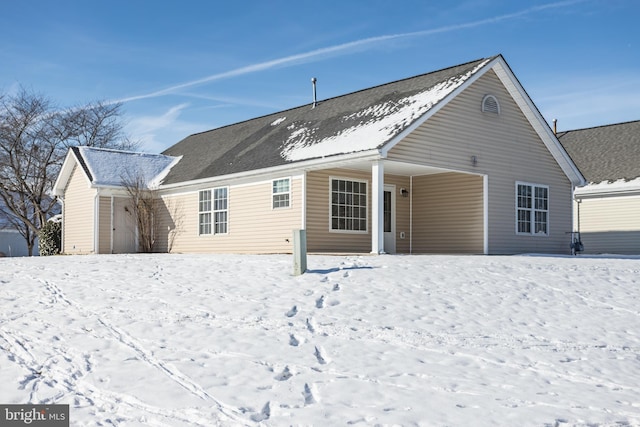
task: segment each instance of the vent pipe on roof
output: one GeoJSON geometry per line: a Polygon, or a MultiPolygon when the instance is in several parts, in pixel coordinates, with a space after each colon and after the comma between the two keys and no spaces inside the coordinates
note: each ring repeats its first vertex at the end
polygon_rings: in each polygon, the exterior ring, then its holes
{"type": "Polygon", "coordinates": [[[317,80],[314,76],[311,80],[313,88],[313,104],[312,108],[315,108],[317,104],[316,89],[316,84],[317,80]]]}
{"type": "Polygon", "coordinates": [[[553,119],[553,131],[556,136],[557,134],[557,119],[553,119]]]}

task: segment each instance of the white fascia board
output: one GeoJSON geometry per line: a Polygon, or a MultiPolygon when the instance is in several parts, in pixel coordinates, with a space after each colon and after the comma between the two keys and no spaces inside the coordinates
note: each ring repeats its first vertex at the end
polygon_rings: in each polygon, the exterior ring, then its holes
{"type": "Polygon", "coordinates": [[[498,58],[495,58],[484,65],[479,69],[462,84],[450,93],[443,99],[431,108],[421,117],[404,130],[389,141],[380,150],[383,157],[387,157],[389,151],[401,141],[444,107],[454,98],[477,80],[489,70],[498,58]]]}
{"type": "Polygon", "coordinates": [[[52,191],[53,195],[60,197],[64,195],[64,191],[70,178],[73,171],[74,166],[79,163],[71,149],[69,149],[66,156],[57,178],[54,184],[52,191]]]}
{"type": "Polygon", "coordinates": [[[589,198],[618,197],[631,196],[640,196],[640,180],[637,179],[632,181],[622,183],[600,184],[591,184],[581,187],[576,188],[574,191],[574,195],[576,199],[589,198]]]}
{"type": "Polygon", "coordinates": [[[585,185],[586,181],[581,173],[562,146],[555,135],[546,122],[533,102],[515,76],[506,62],[502,57],[497,57],[491,67],[506,88],[525,116],[554,158],[572,184],[576,186],[585,185]]]}
{"type": "Polygon", "coordinates": [[[183,189],[186,187],[201,187],[221,183],[226,185],[231,184],[240,184],[254,181],[258,179],[264,179],[286,175],[293,175],[312,170],[316,170],[339,167],[345,166],[355,162],[380,159],[383,158],[378,149],[360,152],[338,155],[303,161],[296,162],[274,167],[253,170],[237,173],[165,185],[160,185],[157,190],[164,195],[172,192],[177,189],[183,189]]]}

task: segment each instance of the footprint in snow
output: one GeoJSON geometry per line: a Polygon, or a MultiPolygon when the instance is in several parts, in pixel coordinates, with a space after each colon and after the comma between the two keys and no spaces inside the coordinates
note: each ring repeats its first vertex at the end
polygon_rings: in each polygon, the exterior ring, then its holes
{"type": "Polygon", "coordinates": [[[313,404],[317,402],[317,398],[315,397],[314,388],[312,385],[311,387],[306,383],[305,382],[303,394],[305,403],[305,407],[307,405],[313,404]]]}
{"type": "Polygon", "coordinates": [[[286,314],[287,317],[292,317],[296,315],[298,311],[297,307],[295,304],[286,314]]]}
{"type": "Polygon", "coordinates": [[[314,354],[317,360],[320,364],[326,364],[330,363],[331,359],[326,355],[326,351],[321,347],[316,346],[314,354]]]}
{"type": "Polygon", "coordinates": [[[339,291],[341,288],[339,284],[337,282],[333,287],[333,291],[339,291]]]}
{"type": "Polygon", "coordinates": [[[290,334],[289,345],[298,347],[296,346],[300,345],[303,341],[303,340],[301,337],[300,339],[295,336],[294,334],[290,334]]]}
{"type": "Polygon", "coordinates": [[[293,375],[288,366],[285,366],[284,370],[279,374],[274,378],[279,381],[286,381],[292,377],[293,375]]]}
{"type": "Polygon", "coordinates": [[[314,319],[312,318],[307,318],[306,321],[306,326],[309,332],[314,333],[316,332],[317,327],[314,319]]]}
{"type": "Polygon", "coordinates": [[[267,402],[262,409],[260,413],[254,414],[251,417],[252,420],[256,422],[260,422],[269,419],[271,414],[270,402],[267,402]]]}
{"type": "Polygon", "coordinates": [[[322,296],[316,300],[315,304],[316,308],[320,308],[319,309],[324,307],[324,296],[322,296]]]}

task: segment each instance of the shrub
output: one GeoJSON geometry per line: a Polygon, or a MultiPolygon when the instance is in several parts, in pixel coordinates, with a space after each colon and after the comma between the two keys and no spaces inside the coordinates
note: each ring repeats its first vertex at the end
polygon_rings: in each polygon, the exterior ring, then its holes
{"type": "Polygon", "coordinates": [[[46,256],[59,254],[61,250],[61,222],[55,221],[47,221],[40,230],[39,235],[39,252],[40,256],[46,256]]]}

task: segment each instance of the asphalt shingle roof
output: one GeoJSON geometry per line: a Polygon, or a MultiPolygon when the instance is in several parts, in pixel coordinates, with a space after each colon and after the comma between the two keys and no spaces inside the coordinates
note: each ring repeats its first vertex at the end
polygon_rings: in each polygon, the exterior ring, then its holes
{"type": "Polygon", "coordinates": [[[310,104],[189,136],[166,150],[161,154],[182,157],[163,180],[163,184],[171,184],[284,165],[293,162],[337,154],[361,151],[379,148],[403,131],[495,57],[481,59],[441,70],[401,80],[318,102],[315,108],[310,104]]]}
{"type": "Polygon", "coordinates": [[[561,132],[557,135],[560,142],[589,183],[613,182],[620,179],[631,180],[640,177],[640,121],[632,121],[623,123],[561,132]]]}

